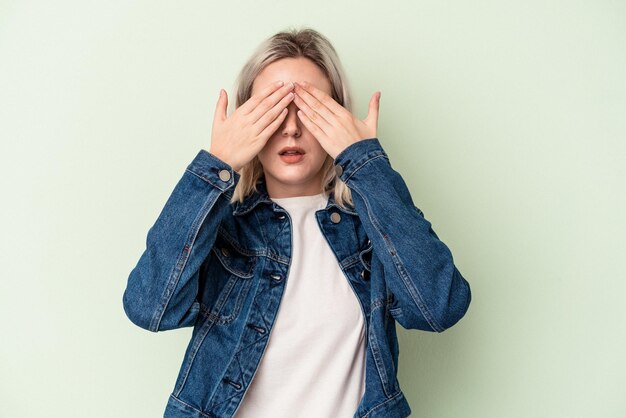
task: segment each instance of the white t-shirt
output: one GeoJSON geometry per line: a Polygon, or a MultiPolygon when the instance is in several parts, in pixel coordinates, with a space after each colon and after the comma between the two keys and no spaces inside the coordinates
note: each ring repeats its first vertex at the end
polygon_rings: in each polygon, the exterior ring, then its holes
{"type": "Polygon", "coordinates": [[[321,231],[314,212],[327,206],[327,198],[321,193],[317,195],[271,199],[290,213],[293,229],[292,262],[276,320],[270,334],[269,341],[255,375],[236,413],[235,418],[331,418],[352,418],[365,391],[365,322],[358,299],[321,231]]]}

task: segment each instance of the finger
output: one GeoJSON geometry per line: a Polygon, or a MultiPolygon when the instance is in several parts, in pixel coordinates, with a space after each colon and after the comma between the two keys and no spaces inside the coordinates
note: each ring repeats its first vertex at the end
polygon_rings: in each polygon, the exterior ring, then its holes
{"type": "Polygon", "coordinates": [[[298,110],[297,114],[300,119],[309,132],[317,139],[323,138],[324,140],[328,137],[324,131],[316,124],[312,122],[302,110],[298,110]]]}
{"type": "Polygon", "coordinates": [[[226,119],[226,115],[228,102],[227,92],[220,88],[220,91],[214,115],[214,123],[217,119],[219,121],[223,121],[226,119]]]}
{"type": "Polygon", "coordinates": [[[270,95],[261,101],[254,110],[252,110],[248,115],[249,120],[250,118],[251,123],[255,123],[259,120],[278,103],[279,103],[286,97],[287,97],[293,88],[293,83],[287,83],[282,87],[275,91],[270,95]]]}
{"type": "Polygon", "coordinates": [[[346,109],[338,103],[329,95],[325,92],[319,89],[307,82],[298,83],[303,89],[325,105],[328,109],[337,115],[347,112],[347,109],[346,109]]]}
{"type": "Polygon", "coordinates": [[[279,127],[283,122],[288,112],[288,111],[285,107],[276,118],[268,125],[264,128],[258,136],[265,142],[279,127]]]}
{"type": "Polygon", "coordinates": [[[370,126],[377,127],[378,122],[379,112],[380,100],[381,92],[377,92],[373,94],[371,99],[369,103],[368,112],[365,122],[370,126]]]}
{"type": "Polygon", "coordinates": [[[261,116],[261,117],[255,124],[256,131],[260,133],[271,123],[277,118],[280,114],[291,102],[294,98],[294,93],[290,92],[285,96],[269,110],[261,116]]]}
{"type": "Polygon", "coordinates": [[[251,97],[243,104],[240,107],[242,114],[248,114],[254,110],[262,100],[280,88],[284,85],[284,81],[277,81],[267,86],[251,97]]]}
{"type": "Polygon", "coordinates": [[[296,83],[295,91],[296,95],[295,102],[298,107],[304,110],[307,115],[311,120],[317,122],[317,117],[323,118],[327,123],[332,125],[337,123],[337,117],[326,105],[296,83]]]}
{"type": "MultiPolygon", "coordinates": [[[[317,126],[327,134],[332,130],[333,125],[326,120],[321,114],[306,103],[300,96],[296,94],[294,102],[301,112],[303,112],[309,120],[317,126]]],[[[327,113],[331,112],[321,104],[321,103],[315,99],[318,104],[318,109],[320,109],[319,106],[321,106],[325,108],[327,113]]],[[[332,116],[332,120],[336,123],[336,118],[332,116]]]]}

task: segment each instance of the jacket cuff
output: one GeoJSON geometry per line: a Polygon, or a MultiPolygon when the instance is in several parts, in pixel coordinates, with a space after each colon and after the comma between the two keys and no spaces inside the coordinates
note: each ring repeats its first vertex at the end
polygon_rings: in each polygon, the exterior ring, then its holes
{"type": "Polygon", "coordinates": [[[188,171],[214,186],[223,192],[234,189],[240,178],[240,174],[236,171],[230,165],[204,149],[201,149],[193,160],[186,169],[188,171]]]}
{"type": "Polygon", "coordinates": [[[378,138],[372,138],[360,140],[355,143],[348,146],[336,156],[334,163],[336,175],[343,181],[347,182],[352,175],[368,162],[374,158],[383,157],[388,158],[388,156],[382,147],[378,138]]]}

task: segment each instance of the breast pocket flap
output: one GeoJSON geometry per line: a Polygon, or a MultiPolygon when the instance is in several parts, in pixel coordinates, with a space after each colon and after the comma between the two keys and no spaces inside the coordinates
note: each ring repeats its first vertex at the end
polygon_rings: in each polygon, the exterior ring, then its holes
{"type": "Polygon", "coordinates": [[[226,270],[235,275],[242,278],[252,278],[254,274],[254,270],[256,262],[256,257],[248,254],[234,246],[231,242],[218,235],[215,244],[212,249],[215,255],[226,270]]]}

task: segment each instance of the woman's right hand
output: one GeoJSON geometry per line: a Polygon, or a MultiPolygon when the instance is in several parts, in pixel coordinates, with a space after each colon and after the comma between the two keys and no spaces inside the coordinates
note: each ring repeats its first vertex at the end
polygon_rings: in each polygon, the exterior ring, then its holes
{"type": "Polygon", "coordinates": [[[230,117],[227,117],[228,95],[222,88],[217,104],[213,122],[210,148],[209,152],[228,164],[237,172],[260,152],[270,137],[282,123],[287,114],[287,107],[294,98],[293,83],[284,84],[281,80],[264,88],[235,110],[230,117]]]}

